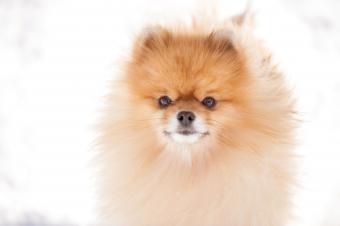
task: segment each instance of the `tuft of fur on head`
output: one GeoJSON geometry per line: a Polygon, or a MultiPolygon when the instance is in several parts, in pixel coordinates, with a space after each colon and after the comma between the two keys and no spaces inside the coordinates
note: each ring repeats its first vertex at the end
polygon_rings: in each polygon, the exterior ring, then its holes
{"type": "Polygon", "coordinates": [[[171,28],[158,26],[146,29],[135,41],[130,58],[125,65],[121,80],[114,83],[107,102],[107,109],[100,123],[99,152],[98,157],[101,171],[100,178],[100,225],[143,226],[281,226],[289,219],[290,199],[289,191],[294,181],[294,169],[292,149],[293,144],[294,116],[294,102],[281,74],[273,63],[270,54],[252,34],[248,21],[243,17],[232,18],[217,26],[212,26],[194,21],[190,27],[171,28]],[[179,133],[178,113],[182,111],[189,111],[195,113],[195,119],[191,126],[194,133],[189,135],[179,133]],[[201,103],[207,97],[213,97],[216,102],[211,109],[201,103]],[[158,105],[161,96],[168,96],[172,103],[165,107],[158,105]]]}

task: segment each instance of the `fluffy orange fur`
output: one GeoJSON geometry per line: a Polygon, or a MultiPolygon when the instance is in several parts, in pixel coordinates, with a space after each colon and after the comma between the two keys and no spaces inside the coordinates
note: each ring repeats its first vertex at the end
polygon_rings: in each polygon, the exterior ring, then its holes
{"type": "Polygon", "coordinates": [[[194,24],[191,28],[175,28],[155,27],[143,32],[136,40],[130,58],[124,67],[122,78],[114,83],[108,99],[107,108],[100,124],[99,150],[100,176],[99,187],[100,221],[99,225],[113,226],[283,226],[290,217],[290,189],[294,182],[293,146],[294,114],[294,104],[289,91],[286,87],[282,76],[273,63],[270,55],[260,42],[254,38],[247,24],[238,17],[237,21],[232,18],[218,28],[194,24]],[[209,135],[192,144],[177,144],[170,141],[162,132],[171,115],[182,109],[190,110],[201,116],[209,131],[209,135]],[[170,96],[174,103],[165,109],[159,108],[157,100],[162,95],[170,96]],[[213,96],[217,101],[216,107],[208,110],[200,101],[206,96],[213,96]]]}

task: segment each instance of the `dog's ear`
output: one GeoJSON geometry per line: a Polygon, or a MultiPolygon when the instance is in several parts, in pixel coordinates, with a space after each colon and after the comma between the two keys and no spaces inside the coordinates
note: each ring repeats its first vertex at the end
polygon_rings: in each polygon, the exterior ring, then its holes
{"type": "Polygon", "coordinates": [[[159,26],[155,26],[153,27],[148,27],[143,30],[139,40],[138,39],[139,45],[139,47],[143,49],[141,50],[151,51],[166,47],[168,47],[172,39],[171,32],[159,26]]]}
{"type": "Polygon", "coordinates": [[[155,26],[151,27],[148,27],[144,28],[136,40],[133,49],[133,53],[134,59],[138,61],[142,61],[145,60],[148,55],[154,52],[161,51],[167,48],[172,41],[172,36],[171,32],[159,26],[155,26]]]}
{"type": "Polygon", "coordinates": [[[254,13],[251,9],[251,7],[249,3],[246,7],[246,8],[242,13],[232,17],[231,20],[234,25],[246,27],[253,27],[254,25],[254,13]]]}
{"type": "Polygon", "coordinates": [[[214,31],[210,33],[206,40],[207,43],[209,47],[210,48],[215,51],[221,52],[221,53],[235,50],[233,43],[233,32],[230,30],[226,29],[222,29],[220,30],[214,31]]]}
{"type": "Polygon", "coordinates": [[[253,29],[254,25],[254,14],[251,12],[249,4],[244,11],[244,12],[229,19],[227,26],[224,27],[214,31],[210,33],[207,40],[210,46],[216,50],[223,52],[229,51],[233,50],[237,52],[237,45],[235,32],[239,32],[241,30],[245,30],[250,31],[253,29]]]}

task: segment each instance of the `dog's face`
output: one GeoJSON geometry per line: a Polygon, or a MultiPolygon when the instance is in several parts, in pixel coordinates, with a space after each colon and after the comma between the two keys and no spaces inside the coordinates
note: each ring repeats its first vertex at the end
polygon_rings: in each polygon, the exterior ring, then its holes
{"type": "Polygon", "coordinates": [[[236,51],[228,37],[217,33],[212,33],[208,35],[187,35],[173,34],[168,31],[160,30],[149,34],[136,45],[132,61],[128,67],[128,78],[127,82],[137,101],[134,102],[136,108],[145,109],[139,115],[149,111],[149,119],[146,123],[150,123],[151,129],[156,132],[163,142],[171,142],[177,144],[197,144],[202,141],[222,140],[226,142],[231,134],[232,128],[241,119],[237,109],[244,100],[245,96],[243,92],[247,79],[243,60],[240,54],[236,51]]]}

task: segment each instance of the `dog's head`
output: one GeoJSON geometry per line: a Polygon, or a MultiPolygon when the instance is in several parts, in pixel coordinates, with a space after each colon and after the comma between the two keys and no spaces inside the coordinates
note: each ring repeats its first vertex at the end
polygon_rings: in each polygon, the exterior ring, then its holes
{"type": "Polygon", "coordinates": [[[220,31],[207,34],[190,34],[176,33],[160,28],[150,32],[136,44],[132,60],[128,65],[127,82],[130,90],[138,101],[134,102],[137,108],[148,109],[149,114],[145,123],[150,123],[151,130],[156,131],[155,137],[161,137],[163,142],[170,142],[178,144],[192,144],[212,140],[220,140],[227,141],[233,131],[232,127],[245,122],[239,109],[246,100],[248,92],[244,92],[249,81],[249,77],[242,54],[236,50],[229,36],[224,34],[220,31]]]}

